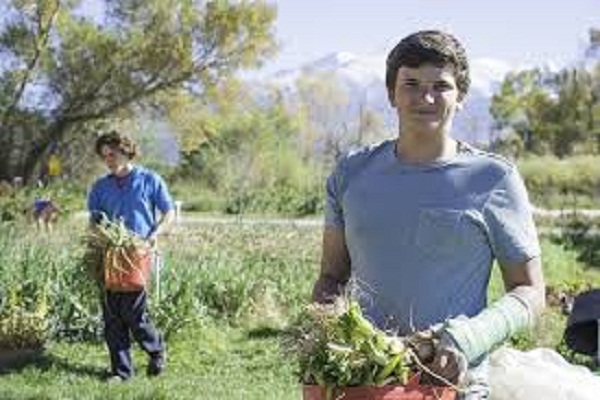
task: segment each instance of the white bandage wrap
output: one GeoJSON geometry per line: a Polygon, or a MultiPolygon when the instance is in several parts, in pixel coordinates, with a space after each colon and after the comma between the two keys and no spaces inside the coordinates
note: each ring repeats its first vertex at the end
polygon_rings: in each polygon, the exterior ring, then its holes
{"type": "Polygon", "coordinates": [[[516,295],[508,293],[473,318],[460,317],[448,320],[443,327],[444,331],[449,334],[466,357],[469,363],[477,359],[495,346],[502,343],[516,333],[530,326],[534,320],[528,302],[516,295]]]}

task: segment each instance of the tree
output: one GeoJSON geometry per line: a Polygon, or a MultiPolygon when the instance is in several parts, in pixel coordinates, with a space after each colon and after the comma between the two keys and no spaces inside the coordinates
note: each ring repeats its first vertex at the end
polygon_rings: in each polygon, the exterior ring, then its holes
{"type": "Polygon", "coordinates": [[[591,113],[595,102],[592,89],[592,75],[584,69],[566,69],[557,75],[558,89],[558,100],[553,117],[555,123],[558,127],[558,131],[554,138],[553,145],[553,150],[554,154],[560,157],[570,155],[573,151],[575,144],[588,141],[592,131],[594,122],[591,113]]]}
{"type": "Polygon", "coordinates": [[[526,151],[542,151],[545,139],[544,135],[549,132],[539,125],[543,120],[542,116],[554,107],[553,89],[549,85],[551,76],[538,69],[508,73],[498,92],[493,96],[490,110],[498,129],[508,129],[518,135],[523,142],[526,151]]]}
{"type": "MultiPolygon", "coordinates": [[[[549,151],[559,157],[569,156],[576,151],[598,151],[600,144],[600,64],[593,65],[581,65],[575,68],[566,68],[556,73],[549,73],[537,69],[509,74],[502,84],[500,91],[492,99],[491,111],[499,128],[508,128],[522,140],[526,151],[544,152],[549,151]]],[[[590,45],[586,52],[590,56],[596,54],[600,40],[600,31],[593,29],[590,32],[590,45]]]]}
{"type": "Polygon", "coordinates": [[[384,122],[382,116],[370,108],[363,102],[359,106],[358,118],[359,118],[357,125],[357,137],[354,145],[360,146],[380,140],[384,132],[384,122]]]}
{"type": "Polygon", "coordinates": [[[318,154],[325,155],[325,159],[336,158],[344,149],[344,144],[353,139],[349,133],[348,109],[350,102],[348,91],[333,72],[321,72],[319,73],[304,73],[296,80],[298,114],[302,116],[303,125],[300,130],[302,155],[307,159],[314,159],[318,154]]]}
{"type": "Polygon", "coordinates": [[[193,181],[194,185],[202,187],[204,191],[203,195],[219,200],[211,205],[229,213],[242,213],[246,211],[281,212],[297,214],[314,213],[322,203],[321,190],[322,178],[311,159],[303,158],[298,145],[298,114],[288,110],[280,90],[267,88],[259,96],[255,96],[256,84],[249,85],[228,81],[223,83],[210,103],[210,112],[206,111],[208,106],[200,102],[186,102],[184,107],[172,107],[182,118],[176,118],[175,131],[184,136],[203,137],[202,141],[192,142],[187,140],[188,147],[183,149],[181,162],[177,170],[178,179],[193,181]],[[201,132],[193,136],[193,130],[201,132]],[[184,114],[191,115],[187,119],[184,114]]]}
{"type": "Polygon", "coordinates": [[[598,62],[592,70],[591,73],[591,92],[590,101],[587,105],[587,118],[589,125],[591,139],[595,141],[596,153],[600,153],[600,62],[598,62]]]}
{"type": "Polygon", "coordinates": [[[204,95],[215,83],[240,69],[257,67],[277,50],[272,28],[276,9],[262,1],[136,0],[103,0],[104,15],[95,17],[83,15],[77,0],[11,0],[9,4],[10,17],[0,35],[0,55],[11,62],[11,68],[0,73],[0,97],[2,132],[0,139],[0,180],[18,175],[31,180],[41,157],[52,144],[92,138],[97,124],[119,115],[123,116],[150,105],[159,107],[170,91],[187,90],[199,96],[204,95]]]}

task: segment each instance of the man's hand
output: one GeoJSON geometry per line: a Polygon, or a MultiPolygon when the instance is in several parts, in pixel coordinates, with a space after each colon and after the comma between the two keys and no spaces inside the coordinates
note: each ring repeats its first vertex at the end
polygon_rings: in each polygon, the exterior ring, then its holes
{"type": "Polygon", "coordinates": [[[175,212],[173,208],[160,216],[156,224],[150,234],[146,239],[146,242],[150,245],[152,249],[156,249],[158,246],[158,236],[163,234],[167,232],[171,226],[175,218],[175,212]]]}
{"type": "Polygon", "coordinates": [[[422,383],[438,385],[459,384],[464,380],[465,375],[468,365],[466,358],[460,350],[455,345],[450,337],[442,331],[425,330],[427,331],[418,332],[409,338],[409,345],[423,366],[422,383]]]}

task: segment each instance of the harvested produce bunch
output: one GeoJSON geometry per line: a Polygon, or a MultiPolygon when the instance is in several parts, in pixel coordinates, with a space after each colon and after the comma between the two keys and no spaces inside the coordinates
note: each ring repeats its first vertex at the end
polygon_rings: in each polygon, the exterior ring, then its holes
{"type": "Polygon", "coordinates": [[[300,378],[303,384],[324,386],[329,388],[336,387],[373,385],[377,386],[394,384],[403,385],[407,383],[415,365],[415,356],[402,338],[386,334],[372,325],[363,315],[357,302],[350,300],[340,300],[334,304],[323,305],[319,304],[311,304],[303,310],[291,334],[291,343],[287,343],[298,360],[300,378]]]}
{"type": "Polygon", "coordinates": [[[114,222],[104,216],[99,223],[91,230],[87,237],[87,250],[84,256],[84,262],[90,274],[97,279],[103,280],[105,285],[110,286],[114,289],[136,290],[144,286],[150,272],[151,247],[148,243],[127,228],[122,220],[114,222]]]}

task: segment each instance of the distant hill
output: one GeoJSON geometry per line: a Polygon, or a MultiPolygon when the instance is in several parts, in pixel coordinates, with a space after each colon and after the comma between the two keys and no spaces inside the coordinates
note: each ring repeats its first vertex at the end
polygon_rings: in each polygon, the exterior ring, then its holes
{"type": "MultiPolygon", "coordinates": [[[[345,52],[335,52],[301,65],[295,68],[283,70],[264,76],[245,79],[255,91],[256,98],[260,99],[263,93],[261,89],[276,87],[289,102],[293,103],[297,94],[296,81],[302,74],[310,74],[333,73],[349,95],[350,104],[342,117],[345,121],[354,122],[358,119],[360,105],[364,106],[381,116],[388,131],[394,133],[396,128],[395,111],[389,106],[385,86],[385,55],[360,56],[345,52]]],[[[491,98],[508,72],[535,67],[523,65],[515,66],[501,60],[487,58],[471,59],[471,86],[463,108],[458,114],[454,124],[453,132],[454,138],[477,144],[485,144],[490,142],[492,133],[492,118],[489,112],[491,98]]],[[[585,67],[590,69],[596,66],[600,60],[600,33],[597,33],[597,39],[583,48],[577,60],[572,63],[571,67],[585,67]]],[[[161,125],[156,127],[162,151],[166,152],[169,165],[178,162],[178,150],[168,126],[161,125]]],[[[551,72],[556,72],[561,68],[550,61],[541,68],[551,72]]],[[[265,96],[265,101],[271,97],[265,96]]]]}
{"type": "MultiPolygon", "coordinates": [[[[385,56],[362,57],[345,52],[336,52],[302,65],[297,68],[280,71],[264,78],[263,83],[275,86],[281,89],[285,96],[293,97],[296,92],[295,85],[296,79],[302,74],[333,73],[343,85],[349,94],[351,101],[348,111],[348,119],[356,118],[357,113],[361,103],[382,116],[388,128],[394,129],[395,120],[394,111],[390,106],[387,97],[385,86],[385,56]]],[[[472,85],[463,109],[457,116],[454,128],[454,137],[473,143],[489,143],[492,119],[489,113],[490,98],[505,76],[512,68],[509,64],[499,60],[487,59],[476,59],[471,61],[471,71],[472,85]]]]}
{"type": "MultiPolygon", "coordinates": [[[[281,88],[283,94],[292,99],[296,92],[295,81],[302,74],[333,73],[349,93],[351,104],[348,108],[346,117],[349,122],[357,118],[359,107],[362,105],[382,116],[388,128],[394,131],[396,122],[394,111],[389,105],[385,87],[385,55],[367,56],[360,56],[345,52],[336,52],[299,66],[297,68],[280,71],[264,78],[264,83],[281,88]]],[[[462,110],[457,115],[453,130],[454,137],[472,143],[488,143],[492,138],[492,118],[489,112],[491,99],[508,72],[529,69],[537,67],[554,74],[564,68],[585,68],[589,70],[598,67],[600,60],[600,29],[591,29],[589,33],[589,42],[581,44],[580,55],[568,65],[559,66],[549,59],[544,65],[512,65],[501,60],[488,58],[471,59],[471,87],[462,110]]]]}

